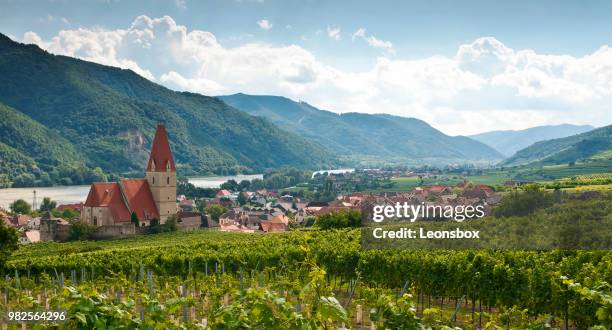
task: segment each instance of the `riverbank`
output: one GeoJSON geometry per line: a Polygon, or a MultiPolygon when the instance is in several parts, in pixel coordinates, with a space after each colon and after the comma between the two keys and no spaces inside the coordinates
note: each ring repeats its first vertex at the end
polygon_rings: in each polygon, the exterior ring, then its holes
{"type": "MultiPolygon", "coordinates": [[[[14,201],[18,199],[23,199],[31,204],[34,198],[34,191],[36,191],[36,199],[39,204],[43,197],[48,197],[60,204],[66,204],[84,202],[89,191],[89,185],[79,185],[77,186],[64,186],[42,187],[14,188],[8,188],[0,189],[0,208],[8,209],[9,205],[14,201]]],[[[263,179],[263,174],[254,174],[252,175],[216,176],[203,177],[205,176],[191,177],[187,178],[189,182],[200,188],[219,188],[221,184],[232,179],[238,182],[244,180],[263,179]]]]}

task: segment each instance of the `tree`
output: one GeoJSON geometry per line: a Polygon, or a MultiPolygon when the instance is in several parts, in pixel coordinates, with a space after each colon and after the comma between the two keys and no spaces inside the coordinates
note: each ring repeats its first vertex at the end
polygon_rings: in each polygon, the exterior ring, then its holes
{"type": "Polygon", "coordinates": [[[243,180],[239,183],[239,187],[240,191],[248,191],[250,187],[251,182],[248,180],[243,180]]]}
{"type": "Polygon", "coordinates": [[[172,215],[168,217],[166,221],[162,226],[162,231],[166,232],[170,232],[177,231],[178,227],[177,228],[177,223],[178,219],[176,215],[172,215]]]}
{"type": "Polygon", "coordinates": [[[18,233],[16,229],[12,227],[8,227],[4,222],[5,221],[0,220],[0,269],[4,269],[4,266],[6,261],[12,253],[14,251],[18,248],[18,233]]]}
{"type": "Polygon", "coordinates": [[[523,186],[523,192],[516,191],[505,197],[493,210],[493,215],[497,217],[524,216],[528,215],[541,208],[549,206],[553,203],[553,196],[546,191],[541,189],[537,184],[523,186]]]}
{"type": "Polygon", "coordinates": [[[227,212],[226,208],[220,205],[214,204],[215,205],[211,205],[206,208],[206,213],[212,217],[210,218],[216,222],[218,222],[220,217],[223,213],[227,212]]]}
{"type": "Polygon", "coordinates": [[[12,213],[17,214],[30,214],[32,210],[30,205],[26,201],[22,199],[17,199],[19,200],[14,201],[9,207],[12,213]]]}
{"type": "Polygon", "coordinates": [[[195,201],[197,211],[203,214],[205,213],[206,204],[206,200],[202,199],[196,199],[195,201]]]}
{"type": "Polygon", "coordinates": [[[60,215],[60,217],[63,219],[69,220],[73,219],[78,218],[80,214],[75,210],[71,208],[66,208],[60,215]]]}
{"type": "Polygon", "coordinates": [[[239,205],[245,205],[248,201],[248,195],[244,192],[242,192],[238,194],[237,202],[238,200],[239,205]]]}
{"type": "Polygon", "coordinates": [[[131,223],[133,223],[137,228],[139,225],[139,220],[136,213],[134,212],[132,212],[131,215],[131,223]]]}
{"type": "Polygon", "coordinates": [[[149,233],[157,233],[161,232],[161,228],[159,220],[157,218],[153,218],[149,223],[149,233]]]}
{"type": "Polygon", "coordinates": [[[78,220],[80,221],[75,221],[71,223],[69,235],[69,240],[86,240],[90,238],[92,233],[95,231],[96,227],[85,222],[78,220]]]}
{"type": "Polygon", "coordinates": [[[41,213],[42,212],[46,212],[49,211],[49,212],[56,208],[56,202],[51,200],[49,197],[44,197],[41,204],[39,209],[41,213]]]}
{"type": "Polygon", "coordinates": [[[316,225],[323,229],[336,229],[350,227],[359,227],[361,224],[361,212],[357,210],[351,210],[347,211],[343,211],[324,214],[316,218],[316,225]]]}
{"type": "Polygon", "coordinates": [[[220,188],[223,189],[225,189],[231,191],[236,191],[239,189],[239,185],[235,180],[231,179],[226,182],[222,184],[221,184],[220,188]]]}

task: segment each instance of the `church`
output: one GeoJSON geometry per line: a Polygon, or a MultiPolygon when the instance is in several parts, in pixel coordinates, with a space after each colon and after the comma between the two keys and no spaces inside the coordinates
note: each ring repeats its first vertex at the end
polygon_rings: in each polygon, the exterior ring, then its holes
{"type": "Polygon", "coordinates": [[[131,222],[132,213],[135,213],[141,225],[148,225],[151,220],[157,219],[164,224],[169,216],[177,214],[176,191],[176,170],[165,126],[160,124],[157,127],[147,165],[145,179],[122,179],[118,182],[97,182],[92,184],[81,213],[81,220],[96,226],[118,225],[131,222]]]}

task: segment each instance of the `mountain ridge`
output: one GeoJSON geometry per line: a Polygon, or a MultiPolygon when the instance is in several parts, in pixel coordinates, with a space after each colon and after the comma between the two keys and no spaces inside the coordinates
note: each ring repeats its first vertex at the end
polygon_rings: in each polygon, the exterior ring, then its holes
{"type": "Polygon", "coordinates": [[[574,163],[581,160],[592,158],[598,154],[612,151],[612,124],[583,133],[562,138],[548,140],[536,142],[532,145],[517,152],[511,157],[503,161],[502,165],[509,166],[522,165],[534,163],[551,164],[574,163]]]}
{"type": "Polygon", "coordinates": [[[407,159],[414,159],[483,160],[500,160],[503,156],[490,147],[466,137],[452,137],[444,134],[423,121],[415,118],[401,117],[385,114],[367,114],[352,112],[339,114],[326,110],[319,109],[303,101],[294,101],[285,97],[270,95],[251,95],[237,92],[237,94],[216,96],[220,99],[234,107],[253,115],[265,117],[278,126],[295,132],[303,136],[311,138],[320,143],[340,152],[379,157],[403,157],[407,159]]]}
{"type": "Polygon", "coordinates": [[[281,130],[263,118],[256,118],[234,108],[215,98],[187,92],[175,92],[144,78],[129,70],[106,66],[69,57],[51,54],[34,45],[19,44],[0,34],[0,102],[30,118],[41,125],[57,133],[83,156],[82,163],[91,168],[99,166],[107,173],[121,173],[140,172],[144,170],[143,156],[147,151],[157,124],[162,122],[166,124],[181,175],[230,174],[241,172],[259,172],[267,169],[288,166],[305,167],[327,167],[337,164],[337,160],[322,146],[292,133],[281,130]]]}
{"type": "Polygon", "coordinates": [[[498,130],[485,132],[468,136],[471,138],[477,140],[490,146],[508,158],[518,151],[527,147],[537,142],[552,139],[561,138],[586,132],[594,129],[595,127],[588,125],[559,124],[561,125],[545,125],[532,127],[521,130],[498,130]]]}

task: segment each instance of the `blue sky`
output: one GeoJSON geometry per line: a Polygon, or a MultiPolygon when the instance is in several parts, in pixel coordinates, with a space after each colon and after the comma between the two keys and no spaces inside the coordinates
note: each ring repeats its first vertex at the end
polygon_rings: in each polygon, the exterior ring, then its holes
{"type": "Polygon", "coordinates": [[[283,95],[337,112],[383,112],[420,118],[450,134],[468,134],[494,129],[518,129],[536,125],[566,122],[602,126],[612,121],[607,105],[611,99],[612,79],[612,53],[606,46],[612,44],[612,1],[509,1],[505,3],[489,1],[215,1],[123,1],[22,1],[0,0],[0,31],[18,41],[34,43],[52,52],[131,69],[152,80],[177,90],[187,90],[212,95],[240,92],[283,95]]]}

